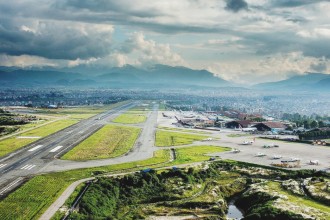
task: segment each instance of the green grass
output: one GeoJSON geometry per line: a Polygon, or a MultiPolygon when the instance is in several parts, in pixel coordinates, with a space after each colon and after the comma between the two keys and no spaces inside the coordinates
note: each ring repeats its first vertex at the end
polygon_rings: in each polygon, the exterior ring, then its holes
{"type": "Polygon", "coordinates": [[[291,194],[291,193],[285,190],[281,187],[280,183],[276,182],[268,182],[267,186],[268,185],[270,189],[274,191],[284,195],[288,197],[288,201],[291,201],[289,202],[298,205],[296,206],[302,205],[309,206],[307,207],[312,207],[316,209],[318,209],[326,213],[328,213],[328,217],[330,220],[330,207],[322,204],[310,199],[308,199],[305,197],[303,197],[291,194]]]}
{"type": "Polygon", "coordinates": [[[0,157],[10,153],[31,143],[39,139],[40,138],[26,139],[20,139],[16,137],[19,136],[34,136],[42,138],[65,128],[78,122],[76,121],[78,120],[73,120],[63,119],[65,120],[60,120],[40,127],[20,134],[0,141],[0,157]]]}
{"type": "MultiPolygon", "coordinates": [[[[62,117],[66,116],[66,119],[61,119],[52,123],[44,125],[40,127],[20,134],[9,138],[4,139],[0,141],[0,157],[12,152],[25,146],[37,140],[38,139],[17,139],[16,136],[29,136],[44,137],[56,132],[78,122],[80,120],[85,119],[100,113],[125,104],[129,101],[125,101],[109,105],[99,106],[88,106],[73,108],[47,109],[39,109],[34,113],[41,115],[40,117],[54,116],[58,117],[62,117]]],[[[36,124],[30,124],[23,125],[20,129],[20,131],[32,128],[36,126],[40,125],[40,123],[36,124]]],[[[41,122],[45,124],[45,121],[41,122]]]]}
{"type": "Polygon", "coordinates": [[[147,118],[145,114],[141,114],[131,113],[128,112],[120,115],[113,120],[113,122],[127,124],[135,124],[145,122],[146,118],[147,118]]]}
{"type": "Polygon", "coordinates": [[[62,157],[62,159],[71,160],[83,160],[100,159],[116,157],[124,154],[130,150],[133,146],[141,130],[140,128],[123,126],[111,125],[107,125],[102,128],[70,151],[62,157]]]}
{"type": "Polygon", "coordinates": [[[144,167],[167,162],[169,159],[169,150],[162,150],[155,152],[154,157],[147,160],[102,167],[75,170],[71,171],[47,174],[34,177],[14,192],[0,202],[0,218],[9,220],[13,219],[17,220],[34,219],[38,219],[42,214],[63,192],[70,184],[80,179],[86,178],[97,172],[104,172],[125,171],[128,169],[141,169],[144,167]]]}
{"type": "Polygon", "coordinates": [[[176,151],[176,158],[175,163],[180,163],[195,162],[207,160],[211,157],[206,154],[225,152],[225,151],[229,151],[232,149],[231,148],[215,146],[195,146],[193,147],[181,148],[177,148],[176,151]]]}
{"type": "Polygon", "coordinates": [[[20,131],[33,128],[41,125],[49,121],[43,120],[39,120],[41,121],[37,121],[30,123],[22,125],[21,125],[19,129],[20,131]]]}
{"type": "Polygon", "coordinates": [[[201,161],[207,160],[210,157],[203,154],[215,152],[221,152],[228,149],[226,148],[211,146],[200,146],[198,147],[190,147],[177,149],[177,160],[170,162],[169,150],[159,150],[154,153],[154,157],[146,160],[120,164],[101,167],[74,170],[70,171],[41,175],[33,178],[7,197],[0,201],[0,215],[1,219],[13,219],[17,220],[24,219],[38,219],[42,214],[63,192],[70,184],[80,179],[86,178],[98,173],[121,172],[126,172],[136,170],[140,170],[146,167],[161,167],[201,161]]]}
{"type": "Polygon", "coordinates": [[[159,110],[161,111],[165,111],[166,109],[166,105],[163,103],[159,103],[159,110]]]}
{"type": "Polygon", "coordinates": [[[167,131],[157,130],[156,135],[156,146],[162,147],[167,146],[174,146],[191,144],[195,141],[200,141],[205,139],[209,137],[207,136],[199,135],[183,133],[175,132],[171,132],[167,131]]]}

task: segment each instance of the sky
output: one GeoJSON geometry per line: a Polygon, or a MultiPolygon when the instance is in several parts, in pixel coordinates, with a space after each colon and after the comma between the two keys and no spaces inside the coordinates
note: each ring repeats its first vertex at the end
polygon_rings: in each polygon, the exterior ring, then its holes
{"type": "Polygon", "coordinates": [[[0,0],[0,65],[25,67],[36,66],[71,67],[85,65],[109,67],[122,66],[129,64],[142,68],[147,68],[155,64],[162,64],[174,66],[183,66],[194,69],[205,69],[224,79],[240,83],[251,84],[285,79],[292,76],[309,72],[330,73],[330,0],[137,0],[24,0],[14,1],[0,0]]]}

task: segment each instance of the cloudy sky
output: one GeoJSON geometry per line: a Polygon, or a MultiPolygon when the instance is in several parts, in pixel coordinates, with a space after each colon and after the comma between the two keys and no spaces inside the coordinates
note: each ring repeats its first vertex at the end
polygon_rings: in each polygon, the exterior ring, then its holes
{"type": "Polygon", "coordinates": [[[58,67],[84,65],[121,66],[129,64],[145,68],[157,63],[175,66],[183,66],[196,69],[206,69],[225,79],[243,83],[254,83],[284,79],[293,75],[309,72],[330,73],[330,0],[152,0],[29,0],[12,1],[0,0],[0,66],[53,66],[58,67]]]}

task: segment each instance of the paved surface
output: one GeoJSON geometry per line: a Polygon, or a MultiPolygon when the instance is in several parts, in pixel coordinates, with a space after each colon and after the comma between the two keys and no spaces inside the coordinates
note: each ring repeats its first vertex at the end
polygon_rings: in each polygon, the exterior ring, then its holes
{"type": "Polygon", "coordinates": [[[71,184],[61,195],[46,211],[39,219],[42,220],[46,220],[51,219],[52,216],[63,206],[65,202],[70,196],[74,191],[78,185],[87,181],[95,179],[94,177],[90,177],[92,178],[88,178],[82,179],[71,184]]]}
{"type": "MultiPolygon", "coordinates": [[[[177,120],[168,118],[163,117],[161,113],[158,113],[158,105],[154,105],[152,110],[149,114],[145,123],[137,126],[143,126],[142,132],[138,138],[133,149],[123,156],[117,158],[79,162],[56,159],[56,155],[60,155],[66,152],[72,148],[83,139],[94,133],[98,129],[115,117],[135,105],[131,103],[93,117],[93,118],[82,121],[77,124],[36,142],[8,157],[0,160],[0,186],[0,194],[8,191],[22,182],[24,177],[40,173],[69,170],[81,168],[95,167],[141,160],[147,159],[153,156],[154,151],[162,149],[154,146],[156,126],[160,126],[175,127],[171,124],[177,120]]],[[[210,141],[203,141],[184,146],[211,145],[228,147],[240,149],[241,153],[226,152],[212,155],[218,155],[222,158],[230,159],[248,162],[265,165],[269,165],[273,162],[280,162],[280,160],[272,160],[273,155],[281,155],[285,159],[289,159],[293,157],[297,157],[301,159],[301,169],[311,169],[324,170],[330,168],[330,148],[323,146],[313,146],[309,144],[295,143],[260,139],[255,136],[227,137],[230,134],[239,134],[243,135],[246,133],[223,129],[220,131],[207,131],[209,136],[214,138],[210,141]],[[281,147],[266,149],[262,148],[263,145],[273,143],[277,144],[281,147]],[[241,145],[245,140],[252,140],[256,137],[255,142],[251,145],[241,145]],[[308,164],[310,160],[319,160],[320,164],[316,166],[308,164]],[[259,152],[265,153],[268,156],[262,157],[258,157],[254,156],[259,152]]]]}
{"type": "MultiPolygon", "coordinates": [[[[57,199],[44,213],[39,219],[40,220],[46,220],[51,219],[52,216],[63,206],[65,202],[70,196],[74,191],[78,185],[85,182],[96,179],[95,177],[90,177],[73,182],[57,199]]],[[[195,163],[191,163],[178,165],[175,167],[182,168],[189,166],[195,166],[200,165],[206,163],[204,162],[193,162],[195,163]]],[[[116,174],[104,175],[104,177],[112,177],[123,176],[129,174],[135,173],[137,171],[133,171],[129,172],[125,172],[116,174]]],[[[172,166],[166,166],[168,167],[156,168],[155,170],[173,169],[172,168],[172,166]]],[[[173,160],[171,158],[169,162],[173,160]]]]}
{"type": "Polygon", "coordinates": [[[0,160],[0,196],[6,193],[19,184],[25,179],[23,178],[42,172],[50,164],[55,160],[57,156],[62,154],[71,149],[83,140],[105,125],[109,120],[114,118],[128,109],[133,107],[136,103],[129,103],[95,116],[86,120],[81,121],[76,124],[44,138],[37,141],[20,150],[15,152],[0,160]]]}
{"type": "Polygon", "coordinates": [[[154,105],[153,110],[149,114],[141,132],[140,136],[138,138],[132,150],[123,156],[109,159],[95,160],[83,161],[81,162],[65,160],[54,160],[47,164],[47,166],[42,169],[41,172],[45,172],[60,171],[76,169],[81,168],[95,167],[122,163],[142,160],[147,159],[153,157],[153,152],[160,149],[154,146],[155,138],[155,133],[157,125],[158,105],[154,105]]]}
{"type": "Polygon", "coordinates": [[[330,167],[330,147],[324,146],[316,146],[309,144],[290,142],[275,140],[263,139],[256,137],[255,142],[251,145],[241,145],[246,140],[253,140],[255,136],[238,137],[234,138],[233,137],[229,137],[227,132],[220,133],[214,136],[222,138],[218,141],[213,142],[213,144],[235,148],[242,151],[239,153],[228,152],[217,154],[223,158],[237,160],[247,162],[265,165],[269,165],[272,163],[281,163],[281,160],[288,160],[292,158],[300,158],[300,169],[305,169],[328,170],[330,167]],[[278,148],[274,147],[270,148],[262,148],[266,144],[276,144],[280,146],[278,148]],[[310,162],[312,160],[319,160],[319,165],[311,165],[310,162]],[[256,157],[256,154],[259,152],[266,154],[266,156],[262,157],[256,157]],[[273,155],[281,155],[283,159],[273,159],[273,155]]]}

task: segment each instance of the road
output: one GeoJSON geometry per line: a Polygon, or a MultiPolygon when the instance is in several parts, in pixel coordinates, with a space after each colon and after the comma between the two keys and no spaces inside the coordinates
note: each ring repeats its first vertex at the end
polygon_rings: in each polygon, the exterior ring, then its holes
{"type": "Polygon", "coordinates": [[[47,164],[41,171],[42,172],[62,171],[83,168],[95,167],[122,163],[142,160],[147,159],[153,157],[153,152],[160,149],[154,146],[155,138],[155,134],[157,125],[158,109],[158,104],[154,105],[152,110],[149,114],[146,121],[143,126],[143,128],[134,146],[131,151],[122,156],[114,158],[108,159],[97,160],[81,161],[81,162],[65,160],[54,160],[47,164]]]}
{"type": "MultiPolygon", "coordinates": [[[[281,163],[281,160],[288,160],[291,158],[297,158],[301,159],[300,166],[301,167],[296,169],[313,169],[330,171],[330,147],[326,146],[320,146],[302,143],[281,141],[277,140],[259,138],[260,135],[250,135],[246,132],[236,131],[232,129],[221,128],[221,131],[205,131],[209,132],[208,136],[213,137],[212,141],[205,141],[195,142],[191,144],[183,147],[191,146],[210,145],[227,147],[240,149],[241,153],[226,152],[211,154],[209,156],[219,156],[224,159],[229,159],[263,165],[269,166],[273,163],[281,163]],[[262,146],[266,144],[278,144],[279,148],[272,148],[266,149],[262,146]],[[255,138],[255,142],[251,145],[241,145],[245,141],[251,141],[255,138]],[[320,165],[311,165],[309,160],[318,160],[320,165]],[[258,157],[254,156],[259,152],[265,153],[266,157],[258,157]],[[271,159],[275,155],[280,155],[284,158],[276,160],[271,159]]],[[[165,114],[171,117],[163,117],[161,112],[159,113],[158,120],[158,125],[161,127],[165,127],[178,128],[172,124],[177,122],[174,116],[176,114],[172,111],[166,111],[165,114]]],[[[196,131],[196,129],[186,129],[186,131],[193,130],[191,131],[196,131]]],[[[171,131],[175,133],[175,130],[171,131]]]]}
{"type": "Polygon", "coordinates": [[[112,119],[114,118],[136,105],[136,102],[123,105],[79,122],[62,130],[37,141],[20,150],[17,151],[0,160],[0,196],[5,194],[23,182],[24,178],[43,172],[46,167],[54,161],[56,161],[56,157],[61,155],[68,151],[102,127],[112,119]]]}
{"type": "MultiPolygon", "coordinates": [[[[66,189],[57,199],[52,205],[48,207],[48,208],[39,219],[40,220],[46,220],[51,219],[56,212],[63,206],[66,201],[79,185],[83,183],[89,181],[97,179],[94,177],[89,177],[91,178],[87,178],[79,180],[74,182],[69,186],[66,189]]],[[[207,163],[212,163],[207,161],[208,162],[202,161],[204,162],[197,162],[184,164],[176,165],[177,168],[184,168],[188,166],[196,166],[207,163]]],[[[131,171],[129,172],[124,172],[115,174],[111,174],[103,175],[103,177],[114,177],[123,176],[129,174],[135,173],[137,171],[131,171]]],[[[171,169],[174,167],[172,166],[165,166],[163,167],[156,168],[153,170],[160,170],[171,169]]],[[[173,160],[171,158],[169,162],[173,160]]]]}

